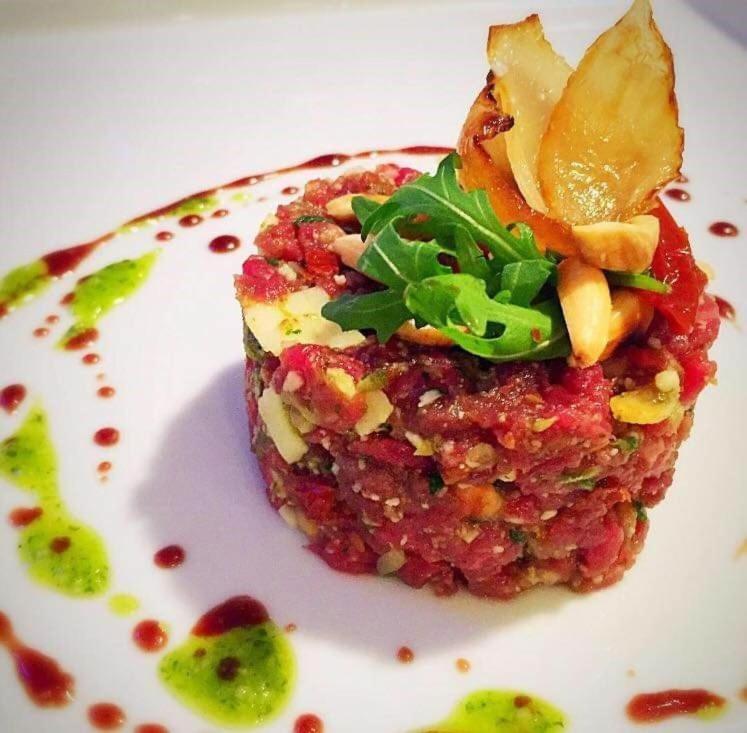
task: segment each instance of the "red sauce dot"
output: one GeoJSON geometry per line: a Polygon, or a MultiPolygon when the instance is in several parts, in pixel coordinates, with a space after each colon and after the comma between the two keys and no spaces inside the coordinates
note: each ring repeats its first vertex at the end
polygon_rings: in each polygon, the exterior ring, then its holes
{"type": "Polygon", "coordinates": [[[298,193],[299,192],[299,188],[295,186],[287,186],[281,190],[281,193],[285,195],[294,195],[298,193]]]}
{"type": "Polygon", "coordinates": [[[239,248],[241,244],[240,239],[232,235],[222,235],[213,239],[208,245],[210,250],[215,253],[227,253],[235,250],[239,248]]]}
{"type": "Polygon", "coordinates": [[[61,536],[52,539],[49,546],[52,551],[57,554],[61,554],[65,552],[69,549],[71,545],[71,541],[69,537],[61,536]]]}
{"type": "Polygon", "coordinates": [[[93,365],[99,363],[100,359],[99,355],[95,353],[91,353],[84,355],[81,359],[82,362],[87,365],[93,365]]]}
{"type": "Polygon", "coordinates": [[[530,697],[526,695],[519,695],[514,698],[514,706],[517,708],[521,708],[526,707],[531,704],[532,701],[530,697]]]}
{"type": "Polygon", "coordinates": [[[97,469],[98,473],[106,473],[110,471],[112,467],[112,463],[108,461],[103,461],[98,464],[97,469]]]}
{"type": "Polygon", "coordinates": [[[220,660],[216,668],[216,676],[223,681],[231,681],[235,679],[238,674],[241,664],[239,658],[232,656],[227,656],[220,660]]]}
{"type": "Polygon", "coordinates": [[[110,703],[98,703],[88,707],[88,720],[93,727],[102,730],[114,730],[119,728],[126,722],[126,716],[123,710],[117,705],[110,703]]]}
{"type": "Polygon", "coordinates": [[[45,318],[45,322],[50,325],[53,325],[59,322],[59,316],[55,314],[50,314],[45,318]]]}
{"type": "Polygon", "coordinates": [[[324,729],[323,721],[318,716],[314,714],[307,713],[300,716],[296,719],[293,730],[293,733],[323,733],[324,729]]]}
{"type": "Polygon", "coordinates": [[[36,328],[33,332],[33,336],[37,338],[43,338],[49,335],[50,332],[48,328],[42,327],[36,328]]]}
{"type": "Polygon", "coordinates": [[[707,690],[701,689],[695,689],[685,690],[673,689],[651,693],[645,693],[634,696],[627,705],[626,712],[633,721],[641,723],[654,722],[675,716],[693,714],[707,708],[715,707],[719,708],[725,706],[725,699],[707,690]]]}
{"type": "Polygon", "coordinates": [[[398,649],[396,656],[399,662],[406,664],[408,664],[414,661],[415,656],[413,651],[407,646],[403,646],[398,649]]]}
{"type": "Polygon", "coordinates": [[[65,350],[80,350],[89,346],[97,340],[99,336],[98,330],[94,328],[90,328],[82,331],[65,342],[65,350]]]}
{"type": "Polygon", "coordinates": [[[466,673],[470,671],[471,665],[469,661],[463,658],[457,659],[455,664],[458,671],[462,673],[466,673]]]}
{"type": "Polygon", "coordinates": [[[60,305],[66,306],[72,303],[74,299],[74,293],[70,292],[63,296],[63,297],[60,301],[60,305]]]}
{"type": "Polygon", "coordinates": [[[674,200],[682,202],[691,201],[691,194],[683,189],[677,188],[672,188],[665,191],[665,195],[674,200]]]}
{"type": "Polygon", "coordinates": [[[0,391],[0,407],[9,414],[14,413],[26,397],[27,391],[23,385],[19,384],[12,384],[7,386],[0,391]]]}
{"type": "Polygon", "coordinates": [[[193,654],[193,657],[198,659],[204,657],[206,654],[206,649],[201,647],[195,650],[193,654]]]}
{"type": "Polygon", "coordinates": [[[11,511],[8,516],[8,520],[11,525],[16,528],[27,526],[38,518],[44,513],[41,507],[34,507],[30,508],[24,507],[20,507],[11,511]]]}
{"type": "Polygon", "coordinates": [[[229,215],[229,211],[225,209],[219,209],[215,211],[211,214],[212,219],[213,218],[222,218],[228,215],[229,215]]]}
{"type": "Polygon", "coordinates": [[[164,242],[172,240],[174,236],[173,232],[167,231],[160,231],[155,235],[155,239],[158,241],[164,242]]]}
{"type": "Polygon", "coordinates": [[[289,623],[284,627],[284,631],[287,633],[292,633],[296,631],[298,627],[295,623],[289,623]]]}
{"type": "Polygon", "coordinates": [[[115,395],[116,391],[113,387],[107,386],[103,386],[105,387],[100,387],[97,391],[97,395],[101,398],[110,398],[115,395]]]}
{"type": "Polygon", "coordinates": [[[254,626],[268,621],[269,616],[264,606],[258,601],[247,595],[233,597],[206,612],[197,622],[192,630],[192,635],[208,637],[220,635],[236,628],[254,626]]]}
{"type": "Polygon", "coordinates": [[[141,724],[135,727],[134,733],[170,733],[166,727],[159,724],[145,723],[147,724],[141,724]]]}
{"type": "Polygon", "coordinates": [[[180,226],[185,227],[193,227],[199,224],[203,221],[202,217],[196,214],[191,214],[181,217],[178,222],[180,226]]]}
{"type": "Polygon", "coordinates": [[[709,226],[709,232],[716,236],[725,237],[736,237],[739,233],[737,226],[729,222],[721,221],[717,221],[709,226]]]}
{"type": "Polygon", "coordinates": [[[184,562],[186,554],[183,548],[178,545],[168,545],[157,551],[154,555],[154,563],[159,567],[165,569],[171,569],[179,566],[184,562]]]}
{"type": "Polygon", "coordinates": [[[168,635],[159,622],[155,620],[143,620],[134,627],[132,635],[134,643],[144,652],[154,652],[159,650],[167,644],[168,640],[168,635]]]}
{"type": "Polygon", "coordinates": [[[116,428],[110,427],[105,427],[96,431],[94,435],[94,441],[98,446],[106,447],[114,445],[118,443],[120,438],[120,433],[116,428]]]}

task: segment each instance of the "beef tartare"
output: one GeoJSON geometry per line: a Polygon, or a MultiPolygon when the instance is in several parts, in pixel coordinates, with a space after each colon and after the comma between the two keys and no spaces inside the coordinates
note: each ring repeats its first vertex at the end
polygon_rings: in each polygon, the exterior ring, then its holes
{"type": "Polygon", "coordinates": [[[477,595],[508,599],[535,585],[565,584],[581,592],[617,582],[641,549],[649,525],[646,510],[660,501],[671,483],[678,447],[690,431],[696,397],[716,373],[707,353],[719,330],[719,314],[714,300],[704,292],[707,279],[692,257],[688,240],[655,194],[680,172],[682,137],[674,99],[671,57],[651,17],[649,3],[638,0],[623,19],[594,43],[575,71],[552,50],[535,15],[517,24],[491,27],[488,55],[492,70],[465,123],[456,153],[444,158],[434,176],[391,164],[308,182],[302,196],[268,216],[255,240],[260,254],[249,257],[235,283],[245,323],[246,389],[252,440],[274,508],[309,537],[309,547],[337,571],[395,575],[409,585],[449,595],[462,585],[477,595]],[[645,49],[646,53],[619,55],[621,47],[645,49]],[[628,107],[641,94],[637,117],[628,107]],[[604,144],[593,139],[605,127],[604,144]],[[606,102],[587,109],[589,99],[606,102]]]}

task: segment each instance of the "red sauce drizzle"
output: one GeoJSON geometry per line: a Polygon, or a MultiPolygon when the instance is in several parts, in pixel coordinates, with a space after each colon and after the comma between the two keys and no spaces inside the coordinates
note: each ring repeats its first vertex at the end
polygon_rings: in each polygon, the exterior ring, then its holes
{"type": "Polygon", "coordinates": [[[43,511],[41,507],[33,507],[29,508],[25,507],[19,507],[11,511],[8,516],[9,523],[15,528],[25,527],[29,525],[43,514],[43,511]]]}
{"type": "Polygon", "coordinates": [[[147,724],[142,724],[135,727],[134,733],[169,733],[168,729],[160,724],[146,723],[147,724]]]}
{"type": "Polygon", "coordinates": [[[102,730],[114,730],[119,728],[126,722],[126,716],[123,710],[118,706],[112,703],[98,703],[88,707],[88,720],[93,727],[102,730]]]}
{"type": "Polygon", "coordinates": [[[134,627],[132,635],[133,640],[138,647],[145,652],[154,652],[159,650],[167,644],[168,640],[168,634],[157,620],[142,620],[134,627]]]}
{"type": "Polygon", "coordinates": [[[717,304],[720,317],[725,320],[734,321],[736,320],[736,311],[734,306],[727,300],[719,296],[714,296],[717,304]]]}
{"type": "Polygon", "coordinates": [[[308,713],[300,716],[296,719],[293,730],[293,733],[323,733],[324,729],[323,721],[315,714],[308,713]]]}
{"type": "Polygon", "coordinates": [[[97,391],[97,395],[101,398],[111,398],[116,394],[116,390],[112,387],[108,386],[103,386],[105,387],[100,387],[97,391]]]}
{"type": "Polygon", "coordinates": [[[0,407],[9,414],[14,413],[26,397],[27,391],[23,385],[19,384],[12,384],[7,386],[0,391],[0,407]]]}
{"type": "Polygon", "coordinates": [[[221,635],[235,628],[257,625],[269,621],[269,616],[264,606],[258,601],[247,595],[232,597],[204,614],[197,622],[193,628],[191,633],[196,636],[207,637],[221,635]]]}
{"type": "Polygon", "coordinates": [[[0,611],[0,645],[6,647],[14,661],[18,678],[22,684],[26,693],[33,703],[41,707],[61,707],[66,705],[72,700],[74,689],[74,679],[60,667],[55,660],[24,644],[14,635],[9,618],[0,611]]]}
{"type": "Polygon", "coordinates": [[[157,551],[154,555],[154,561],[155,565],[163,569],[172,569],[181,565],[185,561],[186,554],[183,548],[179,545],[168,545],[157,551]]]}
{"type": "Polygon", "coordinates": [[[120,433],[116,428],[110,427],[105,427],[96,431],[94,435],[94,441],[98,446],[106,447],[114,445],[118,443],[120,438],[120,433]]]}
{"type": "Polygon", "coordinates": [[[218,209],[211,214],[211,218],[222,218],[226,216],[230,213],[227,209],[218,209]]]}
{"type": "Polygon", "coordinates": [[[185,227],[193,227],[201,223],[203,219],[200,215],[194,214],[190,214],[184,216],[180,218],[178,222],[180,226],[185,227]]]}
{"type": "Polygon", "coordinates": [[[65,343],[65,350],[81,350],[89,346],[97,340],[99,336],[98,330],[94,328],[90,328],[82,331],[74,336],[65,343]]]}
{"type": "Polygon", "coordinates": [[[674,689],[659,692],[639,694],[632,698],[626,708],[627,715],[635,722],[642,723],[654,722],[675,716],[693,714],[709,707],[723,707],[726,701],[721,697],[709,691],[702,689],[695,689],[685,690],[674,689]]]}
{"type": "Polygon", "coordinates": [[[112,463],[108,461],[103,461],[98,464],[97,469],[99,473],[106,473],[110,471],[112,467],[112,463]]]}
{"type": "Polygon", "coordinates": [[[691,196],[690,193],[683,189],[679,188],[673,188],[665,190],[665,195],[674,200],[682,202],[686,202],[691,200],[691,196]]]}
{"type": "Polygon", "coordinates": [[[739,234],[739,230],[737,226],[729,222],[723,221],[717,221],[709,226],[709,232],[716,236],[723,237],[735,237],[739,234]]]}
{"type": "Polygon", "coordinates": [[[60,277],[74,270],[98,245],[111,238],[111,233],[91,242],[55,251],[43,256],[41,259],[45,264],[47,269],[47,274],[52,277],[60,277]]]}
{"type": "Polygon", "coordinates": [[[174,236],[173,232],[167,231],[160,231],[155,235],[155,239],[158,241],[164,242],[172,240],[174,236]]]}
{"type": "Polygon", "coordinates": [[[285,195],[294,195],[298,193],[299,192],[299,188],[295,186],[287,186],[287,187],[282,188],[281,193],[285,195]]]}
{"type": "Polygon", "coordinates": [[[215,253],[227,253],[235,250],[239,248],[241,243],[238,237],[231,235],[220,235],[212,240],[208,245],[210,250],[215,253]]]}
{"type": "Polygon", "coordinates": [[[53,325],[59,322],[59,316],[55,314],[50,314],[45,318],[45,322],[50,325],[53,325]]]}
{"type": "Polygon", "coordinates": [[[398,661],[404,664],[408,664],[414,661],[415,656],[413,650],[406,646],[403,646],[398,649],[396,656],[398,661]]]}
{"type": "Polygon", "coordinates": [[[81,359],[82,362],[87,365],[92,365],[96,364],[100,362],[100,356],[95,353],[91,353],[84,355],[81,359]]]}
{"type": "Polygon", "coordinates": [[[48,328],[42,327],[37,328],[32,332],[34,337],[39,338],[43,338],[49,335],[50,332],[48,328]]]}
{"type": "Polygon", "coordinates": [[[57,554],[61,554],[65,552],[70,548],[71,544],[71,538],[64,536],[60,536],[52,539],[49,546],[52,551],[57,554]]]}

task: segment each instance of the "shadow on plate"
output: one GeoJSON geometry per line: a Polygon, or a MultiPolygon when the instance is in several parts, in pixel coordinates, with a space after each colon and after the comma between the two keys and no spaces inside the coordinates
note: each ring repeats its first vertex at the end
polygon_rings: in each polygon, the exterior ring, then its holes
{"type": "Polygon", "coordinates": [[[555,609],[572,596],[565,590],[541,589],[509,603],[482,600],[463,593],[448,599],[436,598],[427,589],[416,591],[395,580],[339,574],[303,547],[303,535],[287,526],[266,501],[262,479],[250,448],[243,393],[243,363],[224,370],[189,405],[169,427],[146,481],[136,490],[137,511],[145,516],[154,539],[154,549],[169,543],[181,543],[189,554],[186,562],[171,578],[193,609],[195,617],[232,594],[249,594],[264,602],[278,624],[296,623],[302,632],[342,645],[357,647],[391,658],[398,647],[406,643],[420,654],[451,649],[458,654],[460,643],[555,609]]]}

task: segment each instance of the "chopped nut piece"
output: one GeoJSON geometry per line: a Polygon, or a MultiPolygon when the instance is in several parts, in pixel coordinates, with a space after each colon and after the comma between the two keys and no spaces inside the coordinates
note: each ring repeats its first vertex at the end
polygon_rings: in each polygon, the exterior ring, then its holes
{"type": "Polygon", "coordinates": [[[358,195],[370,200],[381,204],[387,201],[389,197],[384,195],[374,194],[345,194],[329,201],[325,207],[328,215],[338,221],[346,223],[356,221],[356,217],[352,207],[352,199],[358,195]]]}

